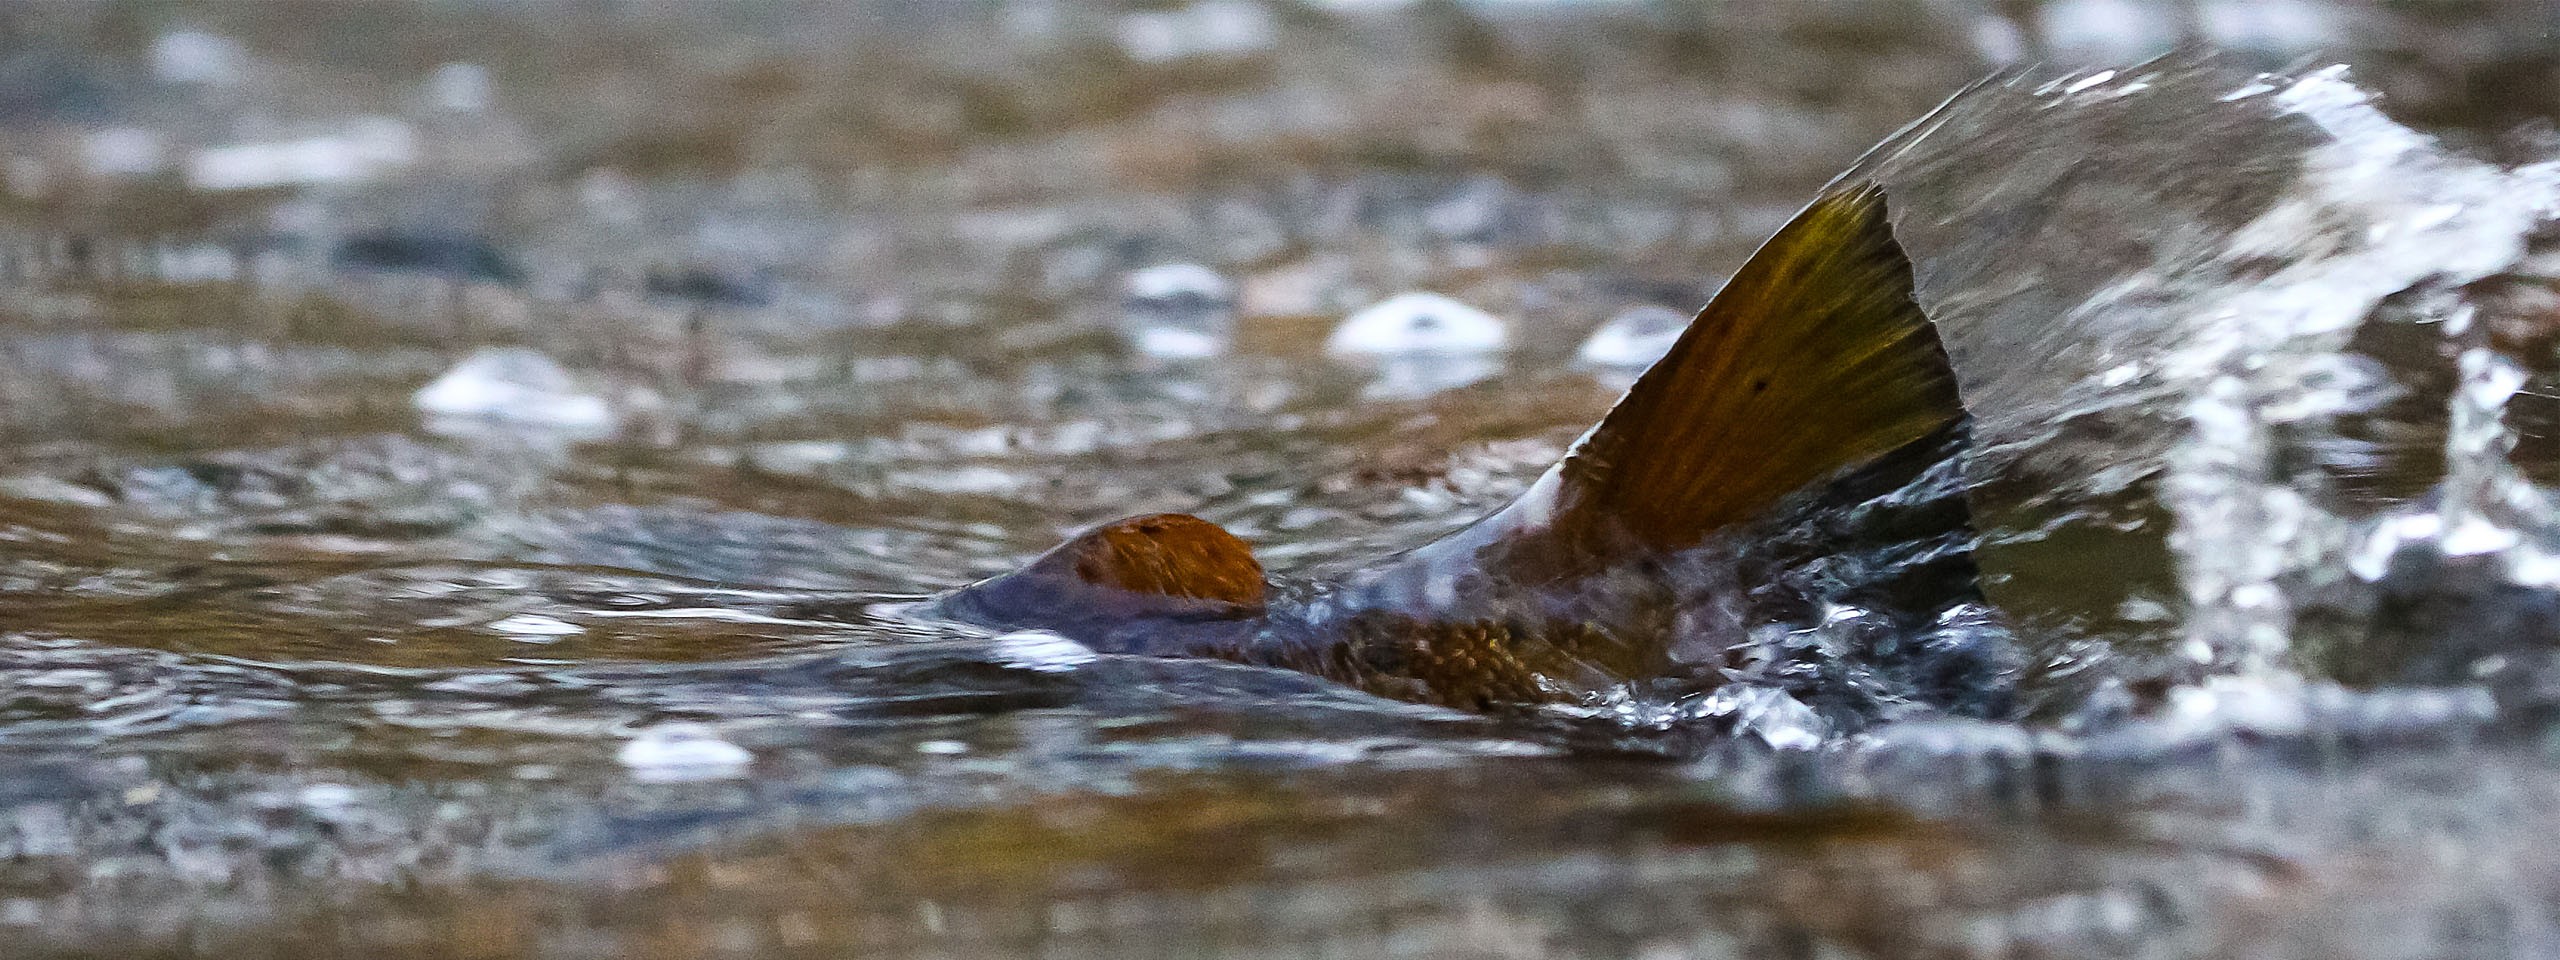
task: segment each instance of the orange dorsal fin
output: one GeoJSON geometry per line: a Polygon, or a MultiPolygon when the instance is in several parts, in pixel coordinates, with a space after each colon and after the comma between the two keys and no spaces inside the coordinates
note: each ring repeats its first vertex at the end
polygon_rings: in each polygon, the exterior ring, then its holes
{"type": "Polygon", "coordinates": [[[1761,516],[1789,494],[1867,463],[1959,422],[1964,417],[1949,360],[1914,296],[1911,265],[1894,238],[1881,189],[1855,183],[1824,194],[1765,243],[1706,306],[1667,354],[1644,373],[1607,416],[1526,494],[1504,510],[1415,555],[1418,561],[1461,560],[1518,584],[1588,572],[1629,551],[1674,551],[1700,545],[1720,529],[1761,516]]]}
{"type": "Polygon", "coordinates": [[[939,601],[941,614],[993,626],[1051,628],[1077,637],[1120,625],[1156,619],[1220,620],[1252,616],[1263,611],[1269,587],[1249,545],[1216,524],[1183,514],[1154,514],[1123,519],[1080,533],[1015,571],[953,591],[939,601]]]}
{"type": "Polygon", "coordinates": [[[1091,530],[1067,542],[1054,552],[1081,583],[1138,594],[1257,607],[1263,605],[1267,588],[1263,572],[1246,543],[1218,525],[1184,514],[1158,514],[1129,518],[1091,530]]]}

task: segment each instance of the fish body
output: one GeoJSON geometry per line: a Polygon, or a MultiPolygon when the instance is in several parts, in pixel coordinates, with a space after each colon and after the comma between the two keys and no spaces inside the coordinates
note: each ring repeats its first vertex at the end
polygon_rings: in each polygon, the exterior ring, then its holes
{"type": "MultiPolygon", "coordinates": [[[[1906,484],[1963,443],[1965,416],[1947,357],[1913,293],[1910,263],[1893,235],[1882,190],[1867,184],[1826,191],[1760,249],[1599,424],[1509,506],[1452,535],[1337,582],[1274,586],[1244,541],[1206,521],[1176,513],[1129,518],[1083,533],[1014,572],[956,590],[927,604],[926,614],[1001,628],[1054,630],[1106,652],[1219,658],[1303,670],[1396,698],[1474,708],[1565,699],[1675,671],[1678,661],[1712,659],[1722,638],[1751,627],[1742,547],[1782,541],[1846,507],[1906,484]]],[[[1960,532],[1963,509],[1923,503],[1926,521],[1960,532]]]]}

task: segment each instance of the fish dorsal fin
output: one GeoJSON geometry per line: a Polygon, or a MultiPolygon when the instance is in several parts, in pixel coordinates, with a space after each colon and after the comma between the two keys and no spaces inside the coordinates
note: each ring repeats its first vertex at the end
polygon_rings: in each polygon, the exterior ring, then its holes
{"type": "Polygon", "coordinates": [[[1450,558],[1454,551],[1519,583],[1586,572],[1620,552],[1696,547],[1720,529],[1761,516],[1789,494],[1926,438],[1964,418],[1948,358],[1914,295],[1911,265],[1893,236],[1882,190],[1855,184],[1835,189],[1812,203],[1758,250],[1602,420],[1524,496],[1496,514],[1426,550],[1417,559],[1450,558]]]}
{"type": "Polygon", "coordinates": [[[1095,625],[1111,626],[1150,619],[1232,619],[1262,612],[1268,586],[1248,544],[1214,523],[1183,514],[1154,514],[1127,518],[1080,533],[1015,571],[953,591],[938,601],[940,614],[992,626],[1052,628],[1076,635],[1095,625]]]}
{"type": "Polygon", "coordinates": [[[1184,514],[1157,514],[1128,518],[1094,529],[1073,539],[1054,552],[1079,583],[1140,595],[1258,608],[1263,604],[1267,588],[1262,569],[1252,556],[1249,545],[1218,525],[1184,514]]]}

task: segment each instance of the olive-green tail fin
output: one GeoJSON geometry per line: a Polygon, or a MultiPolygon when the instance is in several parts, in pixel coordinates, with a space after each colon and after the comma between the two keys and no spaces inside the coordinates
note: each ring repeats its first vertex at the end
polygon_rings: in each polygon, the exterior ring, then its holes
{"type": "Polygon", "coordinates": [[[1911,265],[1894,238],[1881,189],[1855,184],[1836,188],[1811,204],[1756,252],[1704,309],[1666,355],[1643,374],[1611,412],[1519,502],[1423,553],[1446,559],[1456,549],[1519,579],[1535,579],[1543,566],[1565,576],[1610,558],[1574,554],[1628,549],[1677,550],[1699,545],[1720,529],[1761,516],[1788,494],[1875,460],[1957,423],[1964,417],[1949,360],[1914,296],[1911,265]]]}

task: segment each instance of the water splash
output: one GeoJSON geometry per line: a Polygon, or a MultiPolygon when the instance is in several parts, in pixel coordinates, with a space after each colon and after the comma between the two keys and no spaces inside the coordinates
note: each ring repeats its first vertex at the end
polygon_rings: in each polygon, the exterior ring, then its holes
{"type": "MultiPolygon", "coordinates": [[[[2308,653],[2308,633],[2356,632],[2377,613],[2350,568],[2378,528],[2369,480],[2408,476],[2435,453],[2399,439],[2423,431],[2423,359],[2370,353],[2379,329],[2403,324],[2460,327],[2479,283],[2519,264],[2560,198],[2560,183],[2546,167],[2509,169],[2460,156],[2389,118],[2340,68],[2250,78],[2180,57],[2120,71],[2013,80],[1953,103],[1861,166],[1895,192],[1905,244],[1915,251],[1923,300],[1940,322],[1975,421],[1972,506],[1984,534],[1984,590],[2064,673],[2109,660],[2104,671],[2183,681],[2216,674],[2281,685],[2333,669],[2308,653]],[[1990,148],[2025,158],[1992,174],[1964,169],[1959,158],[1990,148]],[[1993,119],[2023,110],[2035,121],[2002,125],[1993,119]],[[2236,168],[2214,157],[2252,156],[2236,168]]],[[[2464,445],[2447,451],[2441,498],[2539,516],[2482,426],[2494,413],[2452,411],[2464,445]]],[[[2475,395],[2498,390],[2498,365],[2474,358],[2461,374],[2475,395]]],[[[2384,525],[2396,536],[2439,536],[2404,518],[2384,525]]]]}
{"type": "MultiPolygon", "coordinates": [[[[2387,298],[2422,284],[2452,288],[2487,276],[2521,258],[2526,237],[2551,210],[2555,184],[2453,157],[2380,113],[2367,93],[2346,82],[2344,67],[2332,67],[2280,85],[2270,94],[2284,114],[2308,119],[2331,140],[2307,155],[2300,188],[2235,234],[2225,258],[2259,257],[2274,251],[2316,250],[2230,296],[2198,345],[2169,359],[2172,368],[2214,371],[2185,413],[2193,431],[2171,458],[2164,495],[2178,522],[2171,541],[2180,556],[2191,608],[2187,628],[2188,655],[2247,676],[2267,676],[2286,663],[2293,623],[2287,597],[2306,578],[2334,577],[2349,542],[2341,515],[2318,474],[2288,469],[2279,461],[2293,449],[2327,442],[2326,423],[2359,410],[2361,396],[2311,372],[2346,351],[2346,336],[2387,298]]],[[[2448,451],[2447,503],[2472,496],[2505,451],[2479,434],[2480,405],[2495,390],[2486,360],[2466,354],[2463,387],[2454,401],[2458,449],[2448,451]]],[[[2456,306],[2443,321],[2449,336],[2471,328],[2469,308],[2456,306]]]]}

